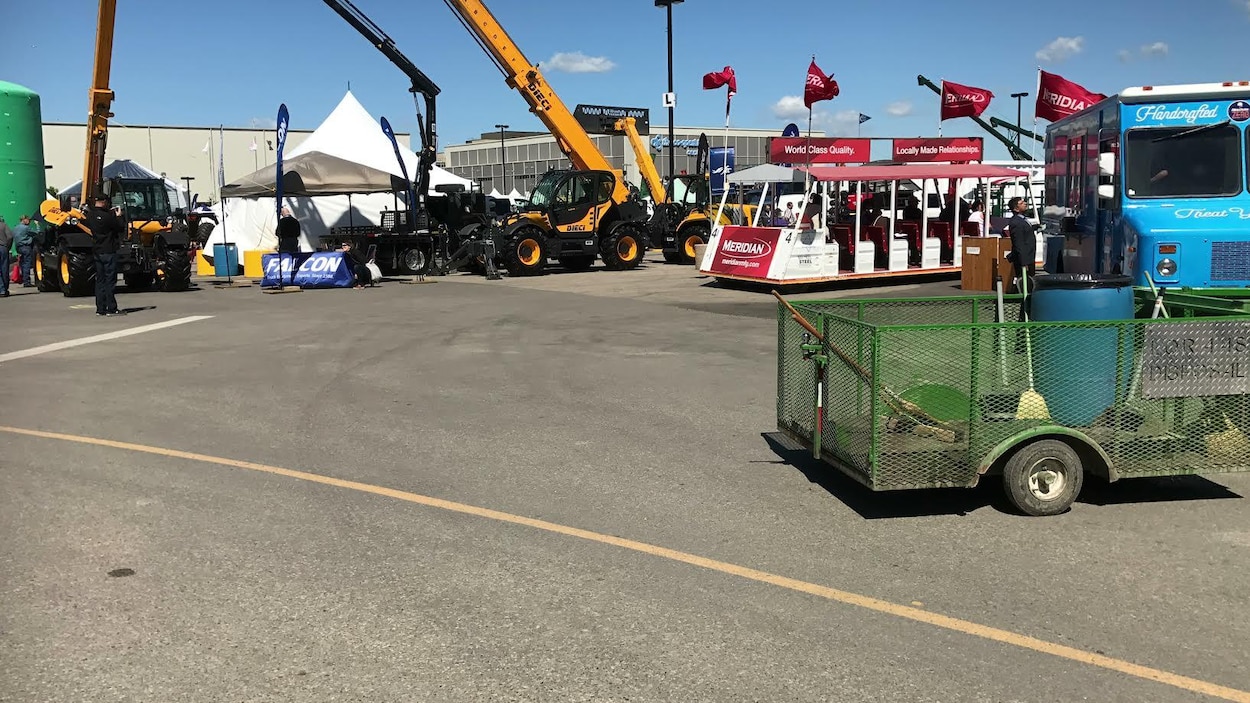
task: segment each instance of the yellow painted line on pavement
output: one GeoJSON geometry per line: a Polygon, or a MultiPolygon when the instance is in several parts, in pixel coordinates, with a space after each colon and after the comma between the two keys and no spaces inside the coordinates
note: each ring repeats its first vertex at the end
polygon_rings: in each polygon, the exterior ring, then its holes
{"type": "Polygon", "coordinates": [[[763,583],[837,602],[1077,662],[1236,703],[1250,703],[1250,691],[1240,690],[1013,632],[862,595],[654,545],[550,522],[385,487],[268,465],[158,447],[89,437],[4,426],[0,426],[0,432],[123,450],[255,471],[382,496],[420,505],[537,529],[621,548],[763,583]]]}

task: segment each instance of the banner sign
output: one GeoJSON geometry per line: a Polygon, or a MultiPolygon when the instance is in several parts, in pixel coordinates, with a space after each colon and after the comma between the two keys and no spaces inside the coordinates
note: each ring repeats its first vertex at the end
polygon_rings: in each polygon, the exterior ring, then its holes
{"type": "Polygon", "coordinates": [[[710,150],[710,160],[709,164],[711,173],[710,180],[710,190],[714,193],[719,193],[724,191],[726,177],[735,171],[735,147],[715,147],[710,150]]]}
{"type": "Polygon", "coordinates": [[[649,109],[643,108],[590,105],[578,104],[572,115],[587,132],[600,134],[615,133],[614,126],[616,120],[632,116],[635,120],[635,126],[640,135],[650,135],[649,109]]]}
{"type": "Polygon", "coordinates": [[[1035,116],[1039,119],[1055,121],[1084,110],[1099,101],[1106,99],[1106,95],[1088,90],[1082,86],[1059,75],[1039,70],[1038,93],[1035,105],[1035,116]]]}
{"type": "Polygon", "coordinates": [[[983,157],[983,139],[978,137],[969,138],[895,138],[892,143],[892,160],[899,162],[937,162],[960,161],[980,161],[983,157]]]}
{"type": "MultiPolygon", "coordinates": [[[[1141,396],[1148,399],[1250,394],[1250,322],[1185,322],[1177,325],[1148,325],[1145,330],[1145,342],[1138,365],[1143,371],[1141,381],[1141,396]]],[[[1216,430],[1225,429],[1216,425],[1216,430]]]]}
{"type": "Polygon", "coordinates": [[[721,274],[743,276],[755,278],[767,278],[782,230],[778,228],[733,226],[725,226],[721,232],[717,248],[713,255],[713,260],[707,272],[714,274],[721,274]]]}
{"type": "Polygon", "coordinates": [[[278,285],[279,265],[281,268],[283,281],[291,281],[291,269],[295,267],[293,284],[302,288],[317,288],[350,287],[354,285],[354,275],[350,265],[341,252],[304,252],[292,254],[265,253],[262,258],[263,275],[261,287],[274,287],[278,285]]]}
{"type": "Polygon", "coordinates": [[[775,164],[838,163],[865,163],[871,160],[871,140],[866,138],[810,138],[811,158],[808,158],[808,139],[801,137],[771,137],[769,143],[769,162],[775,164]]]}
{"type": "Polygon", "coordinates": [[[976,117],[981,115],[995,96],[991,91],[984,89],[943,81],[941,92],[941,99],[940,120],[944,120],[962,117],[976,117]]]}
{"type": "Polygon", "coordinates": [[[276,125],[277,139],[275,196],[276,202],[275,211],[278,217],[281,218],[283,175],[283,156],[289,123],[289,114],[287,106],[283,103],[279,108],[276,125]]]}

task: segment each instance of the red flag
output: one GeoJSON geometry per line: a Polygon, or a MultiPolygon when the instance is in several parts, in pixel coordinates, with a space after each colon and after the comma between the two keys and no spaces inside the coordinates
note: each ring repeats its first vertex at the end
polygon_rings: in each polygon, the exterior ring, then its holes
{"type": "Polygon", "coordinates": [[[804,104],[809,110],[814,102],[832,99],[840,94],[840,90],[836,81],[830,76],[823,73],[818,67],[813,60],[808,69],[804,94],[804,104]]]}
{"type": "Polygon", "coordinates": [[[716,89],[726,85],[729,85],[728,97],[732,98],[737,92],[736,76],[732,68],[727,65],[723,71],[707,73],[703,77],[703,88],[706,90],[716,89]]]}
{"type": "Polygon", "coordinates": [[[1062,77],[1039,69],[1040,73],[1038,93],[1035,108],[1036,118],[1055,121],[1085,109],[1091,105],[1106,98],[1103,94],[1091,92],[1081,86],[1062,77]]]}
{"type": "Polygon", "coordinates": [[[942,81],[941,110],[940,120],[944,120],[961,117],[973,117],[981,115],[988,106],[994,95],[991,91],[987,90],[953,83],[946,80],[942,81]]]}

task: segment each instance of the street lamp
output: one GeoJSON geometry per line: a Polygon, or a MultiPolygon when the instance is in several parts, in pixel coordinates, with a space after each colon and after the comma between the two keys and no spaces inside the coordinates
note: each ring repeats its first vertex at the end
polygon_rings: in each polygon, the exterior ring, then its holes
{"type": "Polygon", "coordinates": [[[507,163],[506,159],[505,130],[510,126],[505,124],[496,124],[495,127],[500,130],[501,160],[501,190],[505,195],[507,194],[506,183],[506,169],[507,163]]]}
{"type": "Polygon", "coordinates": [[[675,173],[674,132],[674,116],[675,100],[673,75],[672,24],[672,5],[683,2],[683,0],[654,0],[654,6],[666,8],[667,24],[667,56],[668,78],[668,91],[665,96],[665,102],[668,113],[668,174],[671,183],[675,173]]]}
{"type": "MultiPolygon", "coordinates": [[[[1019,92],[1017,93],[1012,93],[1011,97],[1017,99],[1017,128],[1022,129],[1021,99],[1029,95],[1029,92],[1019,92]]],[[[1020,147],[1022,134],[1018,131],[1015,135],[1016,146],[1020,147]]]]}
{"type": "Polygon", "coordinates": [[[184,176],[180,178],[186,183],[186,197],[188,210],[192,209],[194,205],[191,200],[192,195],[191,192],[191,182],[195,178],[191,176],[184,176]]]}

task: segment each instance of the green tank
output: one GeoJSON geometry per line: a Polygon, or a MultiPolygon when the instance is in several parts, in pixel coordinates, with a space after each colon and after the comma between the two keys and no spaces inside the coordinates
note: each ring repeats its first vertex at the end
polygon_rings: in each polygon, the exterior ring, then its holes
{"type": "Polygon", "coordinates": [[[37,93],[17,84],[0,81],[0,213],[11,226],[15,225],[22,214],[34,215],[38,212],[40,203],[47,199],[40,99],[37,93]]]}

